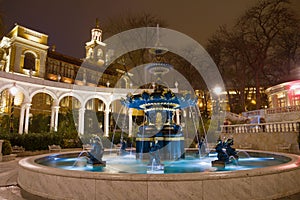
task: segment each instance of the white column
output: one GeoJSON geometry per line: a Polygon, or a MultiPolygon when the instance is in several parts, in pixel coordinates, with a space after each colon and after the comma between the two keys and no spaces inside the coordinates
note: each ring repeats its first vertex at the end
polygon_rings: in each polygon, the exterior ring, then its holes
{"type": "Polygon", "coordinates": [[[11,57],[12,57],[11,54],[12,49],[10,46],[9,51],[9,53],[8,54],[5,68],[5,72],[9,72],[10,71],[9,67],[10,69],[11,57]]]}
{"type": "Polygon", "coordinates": [[[58,120],[59,108],[61,107],[57,106],[56,106],[54,107],[55,111],[55,116],[54,127],[54,131],[57,132],[58,128],[58,120]]]}
{"type": "Polygon", "coordinates": [[[180,122],[180,111],[178,108],[176,111],[176,122],[179,126],[180,122]]]}
{"type": "Polygon", "coordinates": [[[78,125],[78,133],[79,135],[83,135],[84,133],[84,122],[85,118],[84,120],[85,113],[85,109],[84,107],[79,109],[78,125]]]}
{"type": "Polygon", "coordinates": [[[24,133],[28,134],[26,133],[28,133],[29,121],[30,108],[32,104],[28,103],[26,103],[25,106],[25,122],[24,133]]]}
{"type": "Polygon", "coordinates": [[[54,127],[55,115],[55,109],[52,105],[51,109],[51,113],[50,126],[50,131],[54,131],[54,127]]]}
{"type": "Polygon", "coordinates": [[[104,115],[105,113],[104,120],[104,137],[109,137],[109,107],[111,106],[107,105],[105,108],[105,110],[104,115]]]}
{"type": "Polygon", "coordinates": [[[128,133],[129,135],[127,136],[132,137],[132,124],[133,126],[132,121],[132,115],[133,111],[132,108],[128,108],[130,109],[128,110],[129,120],[128,133]]]}
{"type": "Polygon", "coordinates": [[[24,122],[25,107],[25,104],[23,104],[22,103],[20,112],[19,127],[19,134],[23,134],[24,122]]]}

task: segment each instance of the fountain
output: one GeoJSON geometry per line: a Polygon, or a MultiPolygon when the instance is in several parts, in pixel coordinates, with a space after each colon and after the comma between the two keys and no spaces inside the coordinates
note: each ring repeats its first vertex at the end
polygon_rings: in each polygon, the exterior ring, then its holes
{"type": "MultiPolygon", "coordinates": [[[[221,197],[225,199],[274,199],[299,192],[300,179],[298,178],[300,173],[300,157],[296,155],[271,152],[247,150],[251,158],[244,158],[240,154],[238,160],[239,166],[229,163],[223,168],[212,167],[211,162],[217,159],[217,155],[200,156],[194,152],[188,152],[184,147],[185,136],[189,132],[183,132],[182,127],[174,122],[174,111],[189,107],[195,103],[195,99],[188,94],[175,94],[163,83],[162,75],[171,69],[170,65],[160,62],[155,62],[148,65],[148,71],[159,76],[153,91],[145,91],[135,95],[129,94],[122,102],[128,108],[133,108],[144,110],[147,119],[143,125],[139,127],[136,139],[136,152],[134,156],[116,154],[106,151],[100,153],[101,158],[94,157],[99,161],[105,160],[105,166],[84,165],[74,166],[80,152],[73,152],[35,156],[22,159],[19,163],[18,183],[22,189],[30,193],[50,199],[125,199],[182,199],[217,199],[221,197]]],[[[197,66],[198,59],[204,67],[206,78],[215,81],[218,77],[211,78],[211,74],[215,74],[212,67],[205,64],[209,63],[205,56],[190,62],[197,66]]],[[[133,39],[126,38],[122,41],[129,41],[123,49],[135,50],[129,46],[142,36],[138,38],[152,28],[146,28],[135,34],[133,39]]],[[[197,58],[199,52],[196,44],[192,50],[188,52],[189,58],[197,58]]],[[[177,37],[177,40],[169,39],[173,44],[175,40],[182,42],[185,40],[177,37]]],[[[162,54],[161,48],[154,51],[158,55],[162,54]]],[[[232,149],[225,153],[235,156],[235,151],[231,152],[232,149]]],[[[232,142],[228,141],[227,146],[232,147],[232,142]]],[[[213,85],[207,82],[209,89],[213,85]]],[[[227,157],[223,160],[226,164],[227,157]]],[[[145,44],[144,40],[140,43],[145,44]]]]}
{"type": "MultiPolygon", "coordinates": [[[[144,91],[140,94],[130,94],[121,102],[128,108],[140,109],[144,111],[147,119],[144,124],[139,127],[136,139],[136,151],[134,157],[126,153],[126,141],[121,140],[122,145],[119,152],[114,155],[110,152],[105,152],[99,137],[94,137],[92,151],[54,154],[31,157],[21,160],[18,180],[18,184],[29,193],[52,199],[119,199],[124,198],[124,192],[127,198],[134,199],[180,199],[184,198],[193,199],[216,199],[221,196],[226,199],[232,198],[239,199],[271,199],[299,192],[299,188],[294,187],[300,184],[298,177],[300,172],[300,157],[296,155],[281,154],[248,150],[245,154],[252,156],[244,158],[238,155],[233,146],[233,139],[219,140],[215,148],[217,155],[199,156],[199,151],[189,152],[184,148],[184,133],[180,125],[176,124],[173,119],[176,109],[182,109],[195,104],[195,99],[187,94],[175,94],[160,82],[154,87],[153,92],[144,91]],[[231,159],[239,160],[238,165],[232,164],[231,159]],[[87,162],[81,156],[87,152],[87,162]],[[273,185],[269,185],[276,182],[279,186],[273,185]],[[288,182],[282,177],[288,177],[288,182]]],[[[150,66],[157,66],[151,72],[166,71],[156,63],[150,66]]]]}
{"type": "MultiPolygon", "coordinates": [[[[153,92],[144,91],[143,93],[133,95],[131,94],[127,95],[127,98],[122,100],[122,104],[128,108],[132,108],[144,111],[146,118],[145,123],[141,126],[139,128],[136,139],[136,159],[150,159],[149,165],[153,170],[153,163],[155,163],[155,168],[159,169],[160,173],[163,173],[163,166],[160,162],[160,160],[177,160],[185,157],[184,142],[184,134],[180,125],[176,124],[174,121],[175,110],[184,109],[188,107],[195,106],[197,99],[189,94],[175,94],[168,88],[163,85],[167,85],[163,81],[163,76],[169,72],[174,67],[169,64],[163,62],[162,56],[167,52],[167,48],[161,48],[157,43],[154,48],[150,48],[149,52],[155,56],[155,62],[147,65],[146,68],[150,74],[154,74],[156,81],[151,85],[154,87],[153,92]]],[[[153,171],[148,170],[149,173],[153,173],[153,171]]]]}

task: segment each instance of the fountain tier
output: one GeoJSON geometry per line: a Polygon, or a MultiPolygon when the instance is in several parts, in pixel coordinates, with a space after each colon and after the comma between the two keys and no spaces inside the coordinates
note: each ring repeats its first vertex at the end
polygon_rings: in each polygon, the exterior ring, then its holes
{"type": "Polygon", "coordinates": [[[165,88],[160,85],[157,85],[152,93],[149,93],[145,91],[141,94],[132,95],[130,94],[121,102],[127,107],[145,111],[146,120],[144,125],[140,126],[136,139],[136,153],[137,159],[149,159],[149,153],[156,140],[156,145],[158,146],[157,151],[159,151],[159,157],[164,160],[176,160],[180,158],[184,158],[184,135],[180,126],[174,122],[174,112],[178,109],[183,109],[187,107],[194,106],[196,102],[196,98],[191,98],[190,94],[175,94],[169,89],[165,88]]]}

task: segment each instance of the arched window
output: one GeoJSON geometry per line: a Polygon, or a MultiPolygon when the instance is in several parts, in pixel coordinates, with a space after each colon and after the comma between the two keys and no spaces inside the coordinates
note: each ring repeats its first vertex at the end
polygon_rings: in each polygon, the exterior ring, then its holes
{"type": "Polygon", "coordinates": [[[97,51],[97,56],[98,58],[102,58],[103,57],[103,53],[102,49],[99,48],[97,51]]]}
{"type": "Polygon", "coordinates": [[[24,69],[28,69],[28,70],[32,69],[30,70],[35,71],[35,59],[36,59],[34,55],[31,53],[25,53],[24,62],[23,70],[24,69]]]}
{"type": "Polygon", "coordinates": [[[91,47],[88,51],[88,53],[87,57],[89,58],[93,58],[93,49],[91,47]]]}

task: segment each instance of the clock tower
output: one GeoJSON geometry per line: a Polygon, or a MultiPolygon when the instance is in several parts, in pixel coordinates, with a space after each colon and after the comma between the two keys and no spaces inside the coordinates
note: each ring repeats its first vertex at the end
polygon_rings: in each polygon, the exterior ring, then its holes
{"type": "Polygon", "coordinates": [[[96,21],[96,26],[91,31],[91,39],[88,43],[87,41],[85,48],[86,48],[86,55],[85,60],[89,62],[99,66],[103,66],[104,62],[104,51],[106,44],[102,42],[102,31],[99,26],[99,22],[97,18],[96,21]]]}

